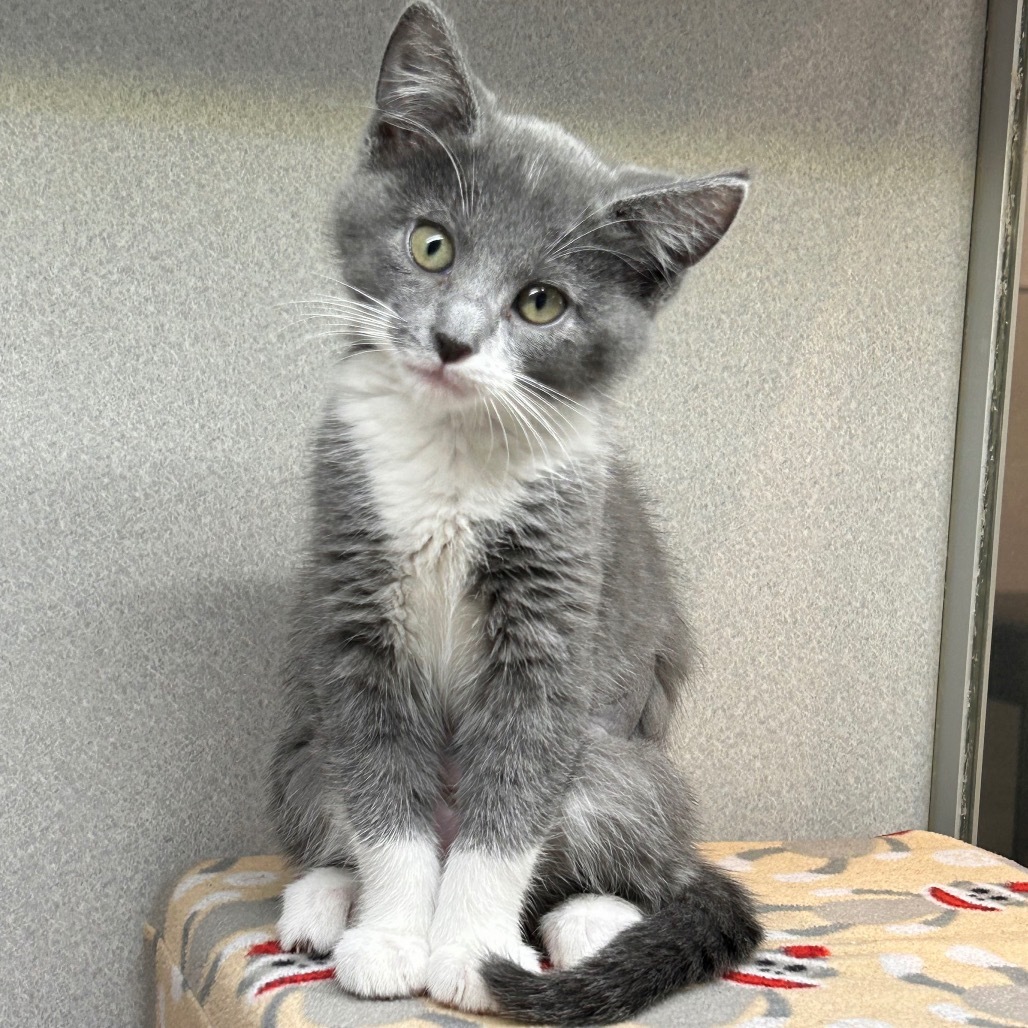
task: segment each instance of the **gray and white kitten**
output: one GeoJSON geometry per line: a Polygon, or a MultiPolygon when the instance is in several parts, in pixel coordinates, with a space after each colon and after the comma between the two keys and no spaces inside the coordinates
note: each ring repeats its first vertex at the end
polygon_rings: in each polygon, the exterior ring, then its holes
{"type": "Polygon", "coordinates": [[[317,438],[314,477],[315,524],[288,663],[289,714],[271,768],[272,810],[284,846],[303,874],[285,891],[279,928],[282,944],[332,952],[339,984],[362,997],[422,994],[469,1011],[493,1011],[532,1022],[590,1024],[620,1021],[680,987],[714,978],[750,954],[762,935],[745,891],[695,853],[688,791],[663,745],[686,665],[686,640],[662,549],[607,417],[605,394],[646,349],[654,316],[684,275],[726,233],[747,191],[745,175],[727,174],[696,180],[606,164],[555,125],[506,114],[467,69],[449,25],[431,4],[415,3],[405,11],[387,46],[364,146],[339,202],[333,229],[347,288],[321,312],[337,318],[348,348],[317,438]],[[540,974],[542,949],[555,969],[540,974]]]}

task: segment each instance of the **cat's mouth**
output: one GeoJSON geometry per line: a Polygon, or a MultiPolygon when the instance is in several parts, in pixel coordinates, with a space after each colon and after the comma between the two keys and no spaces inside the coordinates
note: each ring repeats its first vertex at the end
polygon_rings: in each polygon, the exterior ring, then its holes
{"type": "Polygon", "coordinates": [[[403,361],[404,366],[417,382],[426,386],[429,390],[438,391],[449,396],[465,398],[477,392],[474,383],[466,376],[452,367],[444,364],[426,365],[403,361]]]}

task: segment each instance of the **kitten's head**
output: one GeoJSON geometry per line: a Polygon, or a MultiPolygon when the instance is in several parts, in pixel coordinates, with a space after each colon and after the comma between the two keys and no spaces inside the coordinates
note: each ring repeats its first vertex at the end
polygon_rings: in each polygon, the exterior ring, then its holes
{"type": "Polygon", "coordinates": [[[410,393],[452,408],[487,403],[490,395],[520,387],[544,395],[588,399],[624,372],[646,344],[654,314],[674,291],[686,270],[708,253],[729,228],[747,191],[747,177],[736,172],[691,181],[635,167],[611,167],[558,126],[501,112],[491,94],[469,73],[449,24],[433,5],[419,1],[406,9],[388,43],[377,87],[376,104],[358,164],[340,199],[334,235],[352,302],[367,305],[353,347],[377,349],[410,393]]]}

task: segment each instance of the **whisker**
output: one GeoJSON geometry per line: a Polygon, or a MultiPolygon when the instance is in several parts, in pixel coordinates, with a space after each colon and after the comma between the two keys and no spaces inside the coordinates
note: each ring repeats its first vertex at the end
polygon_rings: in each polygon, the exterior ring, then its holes
{"type": "Polygon", "coordinates": [[[353,324],[365,324],[383,328],[388,328],[392,327],[390,322],[380,319],[368,317],[365,313],[346,308],[336,309],[316,309],[299,314],[300,320],[307,320],[331,318],[353,324]]]}
{"type": "Polygon", "coordinates": [[[554,443],[558,446],[562,453],[567,466],[577,474],[579,473],[577,463],[568,449],[560,432],[552,421],[523,392],[519,391],[515,394],[527,416],[532,417],[536,420],[541,428],[549,434],[554,443]]]}
{"type": "Polygon", "coordinates": [[[343,311],[359,315],[364,318],[386,324],[396,321],[397,319],[383,311],[356,301],[352,301],[340,298],[317,297],[301,300],[291,301],[278,306],[287,307],[305,307],[338,311],[343,311]]]}
{"type": "Polygon", "coordinates": [[[559,258],[572,244],[585,237],[603,229],[621,224],[644,224],[656,227],[669,228],[680,232],[682,228],[681,224],[640,217],[632,217],[628,218],[617,218],[605,221],[592,226],[573,238],[562,244],[559,249],[550,252],[550,257],[559,258]]]}
{"type": "Polygon", "coordinates": [[[379,298],[340,278],[324,273],[318,273],[318,276],[327,280],[346,289],[356,293],[377,305],[405,325],[406,321],[389,305],[379,298]]]}
{"type": "Polygon", "coordinates": [[[594,411],[558,390],[522,373],[516,372],[514,374],[517,381],[527,387],[530,392],[536,391],[544,393],[553,400],[566,406],[590,419],[594,417],[594,411]]]}
{"type": "MultiPolygon", "coordinates": [[[[488,413],[484,413],[484,417],[488,423],[490,440],[489,450],[487,458],[487,462],[491,461],[494,450],[494,429],[492,417],[488,413]]],[[[488,403],[488,397],[485,397],[485,398],[488,403]]]]}
{"type": "Polygon", "coordinates": [[[588,219],[596,214],[594,203],[591,200],[578,214],[574,223],[553,242],[546,252],[546,256],[550,256],[566,239],[570,234],[585,224],[588,219]]]}
{"type": "Polygon", "coordinates": [[[385,350],[390,348],[383,344],[379,336],[370,333],[366,334],[342,330],[306,334],[304,338],[309,341],[324,339],[352,339],[362,343],[375,344],[376,349],[385,350]]]}
{"type": "Polygon", "coordinates": [[[506,391],[500,391],[495,394],[496,399],[511,415],[517,425],[522,431],[523,438],[528,446],[533,460],[536,460],[536,453],[529,432],[533,434],[539,443],[545,456],[545,447],[540,436],[528,424],[524,415],[512,402],[510,393],[506,391]]]}
{"type": "MultiPolygon", "coordinates": [[[[370,341],[355,341],[351,339],[349,349],[340,355],[333,354],[331,359],[334,368],[355,357],[372,352],[379,353],[388,351],[387,347],[377,345],[370,341]]],[[[316,336],[304,338],[303,343],[311,342],[323,337],[316,336]]]]}
{"type": "MultiPolygon", "coordinates": [[[[325,326],[311,326],[311,331],[305,333],[305,338],[311,339],[322,338],[354,338],[368,340],[384,345],[388,345],[388,334],[377,330],[371,327],[340,324],[330,327],[326,327],[324,331],[315,330],[325,326]]],[[[299,328],[301,324],[294,324],[291,328],[299,328]]]]}
{"type": "Polygon", "coordinates": [[[532,403],[524,393],[515,387],[508,394],[508,398],[515,403],[524,415],[525,426],[530,430],[539,442],[545,455],[547,448],[539,432],[540,429],[547,434],[563,453],[566,461],[570,463],[572,459],[570,454],[554,424],[532,403]]]}
{"type": "Polygon", "coordinates": [[[492,396],[486,394],[485,398],[487,402],[492,410],[503,437],[504,445],[507,459],[506,464],[506,471],[509,472],[511,457],[507,432],[503,419],[497,408],[492,396]]]}
{"type": "Polygon", "coordinates": [[[385,308],[380,305],[374,305],[356,297],[348,296],[341,296],[337,294],[313,294],[310,298],[295,301],[296,303],[315,302],[346,304],[356,306],[364,310],[371,311],[382,317],[394,318],[398,316],[389,308],[385,308]]]}
{"type": "Polygon", "coordinates": [[[569,257],[575,254],[591,252],[605,253],[620,259],[638,273],[643,274],[653,269],[653,265],[646,265],[622,251],[610,248],[597,246],[577,246],[562,252],[560,258],[569,257]]]}
{"type": "MultiPolygon", "coordinates": [[[[591,418],[595,412],[576,401],[562,392],[535,380],[531,378],[529,381],[533,387],[543,390],[556,399],[571,405],[591,418]]],[[[624,401],[616,396],[593,386],[592,391],[598,396],[617,406],[624,406],[624,401]]]]}
{"type": "Polygon", "coordinates": [[[308,312],[290,320],[290,327],[296,327],[302,325],[312,325],[316,326],[326,322],[350,329],[376,332],[380,335],[391,336],[394,328],[388,324],[369,320],[362,317],[358,317],[348,312],[308,312]]]}
{"type": "Polygon", "coordinates": [[[550,410],[554,416],[560,417],[569,430],[575,432],[575,426],[563,411],[560,410],[557,404],[545,397],[533,394],[522,385],[520,384],[515,387],[524,398],[528,402],[535,404],[543,404],[545,409],[550,410]]]}

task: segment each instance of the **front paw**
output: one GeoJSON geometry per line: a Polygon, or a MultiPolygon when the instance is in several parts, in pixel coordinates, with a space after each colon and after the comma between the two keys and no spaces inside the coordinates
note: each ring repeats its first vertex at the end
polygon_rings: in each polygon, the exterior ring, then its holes
{"type": "Polygon", "coordinates": [[[346,931],[333,950],[333,960],[336,978],[342,988],[357,995],[372,998],[393,998],[410,996],[423,992],[426,987],[429,958],[428,944],[424,938],[359,926],[346,931]]]}
{"type": "Polygon", "coordinates": [[[344,868],[322,867],[310,870],[286,887],[282,897],[282,910],[277,926],[278,935],[282,948],[286,950],[300,949],[319,954],[330,953],[345,931],[349,915],[355,899],[357,889],[355,876],[344,868]]]}
{"type": "Polygon", "coordinates": [[[469,1012],[495,1012],[498,1008],[478,970],[486,956],[499,956],[513,961],[525,969],[536,973],[540,972],[540,957],[532,948],[519,942],[497,940],[473,945],[457,943],[438,946],[432,949],[428,967],[428,989],[430,997],[438,1002],[469,1012]]]}

